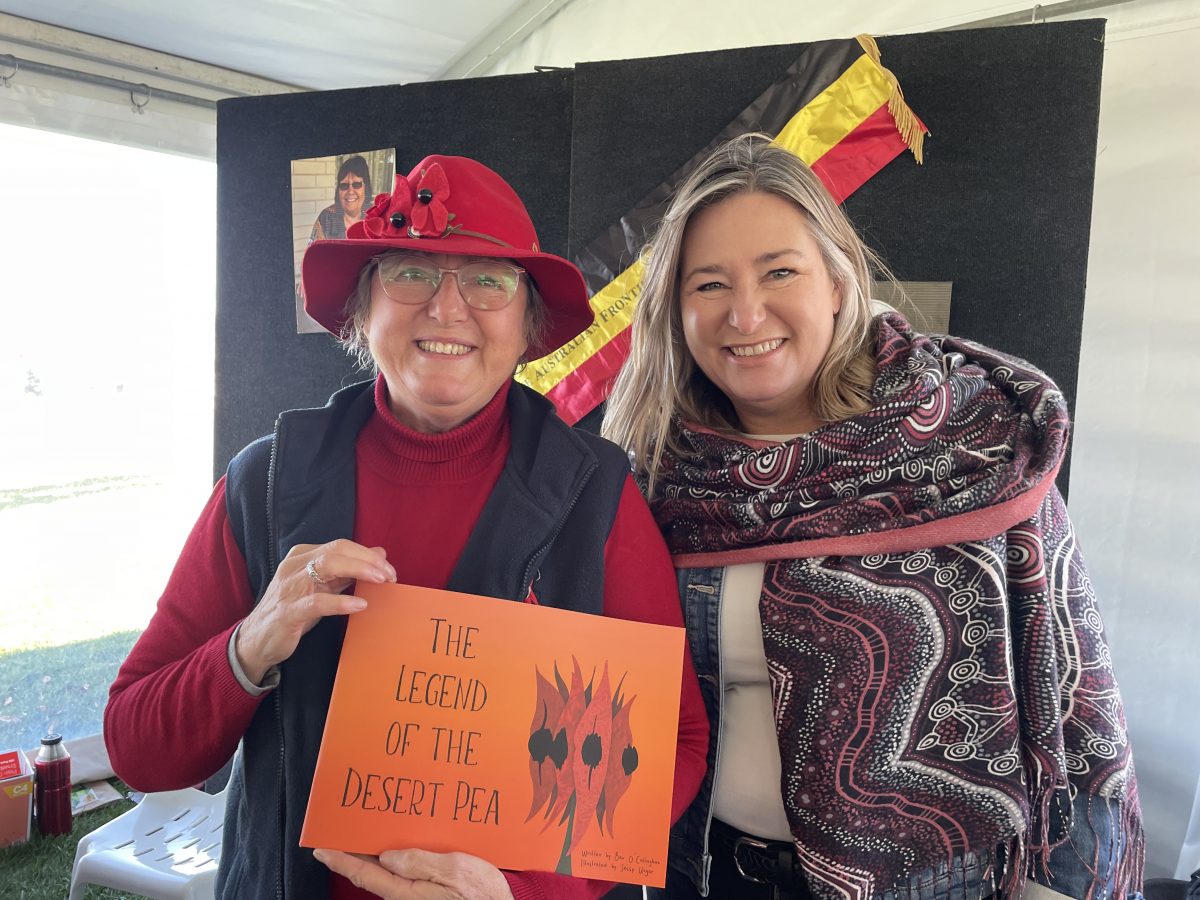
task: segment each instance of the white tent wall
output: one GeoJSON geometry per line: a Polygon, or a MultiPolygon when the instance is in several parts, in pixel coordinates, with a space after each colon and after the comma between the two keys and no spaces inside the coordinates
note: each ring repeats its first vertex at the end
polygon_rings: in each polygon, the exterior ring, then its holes
{"type": "MultiPolygon", "coordinates": [[[[70,55],[40,48],[32,48],[10,38],[9,32],[0,30],[0,74],[10,79],[0,90],[0,122],[137,147],[208,159],[215,158],[215,109],[205,109],[155,97],[153,91],[177,86],[164,78],[142,87],[140,83],[150,77],[139,71],[133,73],[119,65],[94,62],[88,67],[95,74],[140,85],[134,93],[30,71],[11,61],[26,58],[68,70],[78,64],[70,55]],[[145,107],[139,111],[134,102],[145,107]],[[147,99],[145,87],[151,92],[147,99]]],[[[0,27],[13,19],[0,20],[0,27]]]]}
{"type": "MultiPolygon", "coordinates": [[[[1200,88],[1194,72],[1200,53],[1200,1],[1140,0],[1084,14],[1108,18],[1088,288],[1085,310],[1069,502],[1104,611],[1134,747],[1147,830],[1147,877],[1186,876],[1200,861],[1181,854],[1200,775],[1200,712],[1195,674],[1200,657],[1200,558],[1196,528],[1200,496],[1200,390],[1196,336],[1200,334],[1200,243],[1194,217],[1200,201],[1200,88]]],[[[1031,4],[920,0],[890,3],[800,4],[778,0],[759,0],[752,10],[721,0],[575,0],[504,56],[487,60],[471,74],[527,72],[535,65],[569,66],[581,62],[817,40],[866,32],[881,34],[929,31],[1025,9],[1031,4]]]]}
{"type": "Polygon", "coordinates": [[[1127,710],[1147,825],[1149,875],[1185,877],[1200,865],[1195,846],[1187,857],[1179,853],[1200,781],[1200,702],[1196,675],[1200,652],[1200,551],[1196,528],[1200,503],[1200,383],[1195,366],[1198,361],[1200,259],[1195,214],[1200,196],[1200,87],[1190,75],[1200,50],[1200,31],[1195,23],[1187,30],[1111,36],[1106,46],[1092,231],[1069,501],[1104,609],[1127,710]]]}
{"type": "Polygon", "coordinates": [[[21,81],[0,92],[0,122],[79,136],[86,138],[209,159],[213,158],[215,149],[215,113],[164,101],[154,102],[153,108],[136,115],[130,97],[117,95],[112,90],[41,76],[22,75],[21,81]]]}
{"type": "Polygon", "coordinates": [[[295,87],[92,35],[61,28],[0,12],[0,122],[140,148],[214,160],[216,141],[215,101],[226,97],[294,91],[295,87]]]}

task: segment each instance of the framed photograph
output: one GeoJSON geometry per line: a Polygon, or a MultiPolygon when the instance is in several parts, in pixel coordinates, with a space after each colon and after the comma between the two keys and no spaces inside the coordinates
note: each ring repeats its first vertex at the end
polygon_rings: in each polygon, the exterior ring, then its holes
{"type": "Polygon", "coordinates": [[[346,229],[361,219],[376,195],[392,189],[395,171],[395,149],[352,152],[331,156],[291,160],[291,177],[295,302],[297,333],[320,333],[324,329],[305,313],[301,274],[301,264],[305,250],[312,241],[324,239],[338,240],[346,238],[346,229]]]}

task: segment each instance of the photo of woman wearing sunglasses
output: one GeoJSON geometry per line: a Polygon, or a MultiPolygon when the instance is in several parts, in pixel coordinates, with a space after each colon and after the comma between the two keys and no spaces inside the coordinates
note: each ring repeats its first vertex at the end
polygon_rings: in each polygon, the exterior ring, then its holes
{"type": "Polygon", "coordinates": [[[313,225],[309,242],[320,240],[344,240],[349,227],[362,219],[365,209],[370,205],[369,198],[373,197],[372,184],[368,163],[361,154],[347,158],[339,167],[334,192],[334,202],[320,213],[313,225]]]}
{"type": "Polygon", "coordinates": [[[390,187],[395,173],[395,150],[387,148],[291,160],[292,245],[294,269],[296,333],[317,333],[325,330],[305,313],[300,263],[309,245],[318,240],[344,240],[349,229],[364,218],[375,197],[375,186],[390,187]],[[327,200],[332,185],[333,203],[327,200]]]}

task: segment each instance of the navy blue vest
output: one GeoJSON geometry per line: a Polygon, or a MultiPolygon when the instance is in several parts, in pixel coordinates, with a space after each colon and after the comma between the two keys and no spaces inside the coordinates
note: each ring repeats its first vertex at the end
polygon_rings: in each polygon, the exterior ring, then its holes
{"type": "MultiPolygon", "coordinates": [[[[569,428],[555,414],[548,400],[516,383],[508,394],[512,444],[507,462],[455,568],[446,589],[522,601],[532,585],[540,604],[595,614],[603,612],[604,550],[630,466],[619,448],[591,434],[569,428]]],[[[326,898],[329,871],[298,843],[344,630],[344,617],[325,618],[304,637],[292,657],[281,665],[281,684],[261,703],[246,733],[230,780],[217,896],[223,898],[326,898]]],[[[323,408],[290,411],[279,416],[274,434],[250,444],[228,466],[226,501],[231,528],[246,561],[254,597],[261,598],[279,562],[291,547],[302,542],[316,544],[352,536],[355,508],[355,440],[374,409],[373,382],[364,382],[337,392],[323,408]]]]}

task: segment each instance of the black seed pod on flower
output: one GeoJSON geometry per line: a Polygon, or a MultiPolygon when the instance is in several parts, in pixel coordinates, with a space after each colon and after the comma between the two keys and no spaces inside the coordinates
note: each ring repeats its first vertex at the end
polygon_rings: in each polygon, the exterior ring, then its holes
{"type": "Polygon", "coordinates": [[[630,745],[622,752],[621,759],[621,763],[624,774],[628,777],[637,769],[639,760],[636,748],[630,745]]]}
{"type": "Polygon", "coordinates": [[[568,741],[565,728],[561,728],[555,736],[549,751],[549,756],[556,769],[561,770],[567,758],[568,752],[568,741]]]}
{"type": "Polygon", "coordinates": [[[553,742],[550,730],[545,727],[534,732],[529,738],[528,747],[532,760],[540,765],[550,754],[553,742]]]}
{"type": "Polygon", "coordinates": [[[602,740],[599,734],[593,730],[583,741],[580,754],[582,762],[589,767],[588,782],[589,788],[592,774],[603,758],[602,740]]]}
{"type": "Polygon", "coordinates": [[[540,766],[550,754],[554,744],[552,733],[546,726],[549,711],[543,703],[543,721],[542,726],[531,734],[528,743],[528,749],[532,760],[540,766]]]}

